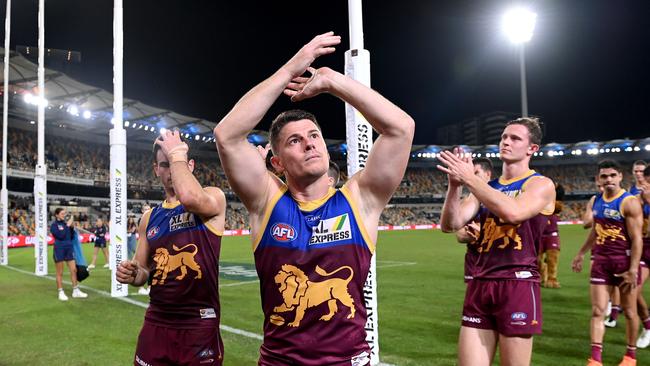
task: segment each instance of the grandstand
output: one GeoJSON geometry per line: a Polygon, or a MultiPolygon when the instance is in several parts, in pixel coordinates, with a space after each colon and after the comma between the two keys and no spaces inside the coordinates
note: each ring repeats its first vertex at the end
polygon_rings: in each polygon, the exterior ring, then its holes
{"type": "MultiPolygon", "coordinates": [[[[48,168],[50,207],[62,206],[73,207],[72,212],[77,212],[80,207],[86,207],[88,218],[80,221],[83,225],[99,216],[108,216],[108,140],[99,137],[91,143],[80,134],[55,126],[46,132],[51,138],[46,140],[46,161],[48,168]],[[75,197],[75,201],[66,201],[65,196],[75,197]]],[[[533,168],[550,177],[565,188],[565,208],[561,214],[562,221],[579,220],[587,200],[596,192],[594,180],[596,162],[603,156],[612,157],[622,162],[629,173],[633,161],[646,158],[650,147],[645,139],[629,145],[621,144],[618,152],[617,147],[609,147],[602,152],[579,155],[569,153],[536,157],[533,162],[533,168]],[[629,146],[632,151],[625,151],[629,146]]],[[[416,225],[437,223],[446,189],[446,177],[435,168],[436,160],[434,156],[422,158],[420,149],[414,147],[412,160],[401,184],[381,218],[381,225],[416,225]]],[[[14,235],[33,235],[33,199],[31,195],[33,172],[36,150],[34,125],[23,123],[9,129],[8,187],[11,193],[10,232],[14,235]]],[[[143,144],[136,144],[128,150],[129,213],[138,216],[143,202],[159,202],[162,188],[152,172],[150,148],[143,144]]],[[[246,213],[229,187],[216,153],[207,148],[198,150],[198,162],[194,173],[202,184],[222,187],[231,203],[226,228],[232,230],[248,229],[246,213]]],[[[341,148],[342,142],[330,141],[329,149],[333,159],[345,169],[345,150],[341,148]]],[[[626,174],[623,186],[630,187],[632,180],[631,174],[626,174]]],[[[475,156],[480,154],[481,147],[467,147],[475,156]]],[[[498,170],[500,162],[497,156],[489,155],[498,170]]],[[[261,144],[267,143],[261,132],[255,139],[261,144]]],[[[595,146],[608,146],[612,143],[591,143],[595,146]]],[[[439,146],[436,151],[451,147],[439,146]]]]}

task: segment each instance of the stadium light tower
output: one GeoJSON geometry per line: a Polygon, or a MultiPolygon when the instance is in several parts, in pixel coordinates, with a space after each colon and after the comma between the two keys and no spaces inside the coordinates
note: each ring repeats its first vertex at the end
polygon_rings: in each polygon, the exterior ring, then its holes
{"type": "Polygon", "coordinates": [[[502,16],[502,31],[510,40],[514,44],[519,46],[520,62],[521,98],[522,117],[527,117],[528,113],[525,62],[525,43],[529,42],[532,38],[536,22],[537,14],[525,8],[518,7],[509,10],[502,16]]]}

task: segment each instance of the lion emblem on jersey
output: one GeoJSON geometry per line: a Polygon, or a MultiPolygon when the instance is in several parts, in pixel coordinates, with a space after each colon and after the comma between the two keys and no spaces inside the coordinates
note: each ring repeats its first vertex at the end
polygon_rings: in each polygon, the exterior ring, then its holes
{"type": "Polygon", "coordinates": [[[188,267],[197,273],[194,279],[200,279],[202,276],[201,268],[196,262],[194,258],[199,249],[195,244],[191,243],[179,248],[173,243],[172,248],[178,253],[174,254],[170,254],[167,248],[157,248],[153,259],[156,263],[156,271],[151,285],[164,284],[169,272],[172,272],[180,268],[181,274],[175,277],[176,280],[182,280],[187,274],[187,267],[188,267]],[[193,252],[185,252],[182,250],[191,246],[195,247],[193,252]]]}
{"type": "Polygon", "coordinates": [[[316,265],[315,272],[321,276],[325,277],[329,277],[342,270],[347,270],[351,273],[346,279],[336,278],[330,278],[320,282],[311,281],[302,270],[292,265],[284,264],[275,276],[274,281],[278,286],[284,302],[280,305],[273,308],[274,312],[282,312],[295,311],[295,319],[287,326],[294,327],[298,327],[307,309],[318,306],[326,301],[330,312],[320,317],[320,320],[329,321],[335,314],[338,310],[337,300],[350,309],[350,314],[346,317],[349,319],[354,318],[355,312],[354,301],[348,291],[348,284],[354,276],[354,272],[352,268],[348,266],[343,266],[329,273],[316,265]]]}
{"type": "Polygon", "coordinates": [[[595,229],[597,235],[596,244],[601,245],[605,243],[605,241],[609,240],[613,241],[617,239],[623,240],[627,239],[621,234],[622,228],[620,227],[611,226],[607,225],[603,227],[603,226],[596,222],[595,229]]]}
{"type": "Polygon", "coordinates": [[[492,217],[488,217],[486,220],[482,229],[484,232],[483,238],[481,244],[480,252],[486,252],[490,250],[495,241],[503,240],[502,244],[498,245],[498,249],[505,249],[512,241],[514,250],[522,250],[522,241],[520,235],[517,233],[517,229],[520,225],[501,223],[497,223],[492,217]]]}

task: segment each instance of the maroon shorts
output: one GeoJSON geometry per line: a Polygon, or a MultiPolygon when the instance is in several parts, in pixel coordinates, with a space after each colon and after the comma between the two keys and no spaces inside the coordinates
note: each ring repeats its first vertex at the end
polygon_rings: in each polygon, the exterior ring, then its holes
{"type": "Polygon", "coordinates": [[[540,291],[540,285],[536,282],[516,280],[488,280],[474,279],[468,283],[463,309],[462,320],[462,325],[473,328],[494,330],[506,336],[519,336],[537,334],[541,334],[542,324],[542,317],[540,291]]]}
{"type": "Polygon", "coordinates": [[[547,236],[543,236],[541,242],[542,246],[541,251],[544,252],[553,249],[560,250],[560,236],[555,233],[557,235],[553,236],[551,235],[547,236]]]}
{"type": "Polygon", "coordinates": [[[178,329],[154,325],[145,321],[139,336],[134,361],[134,366],[170,366],[175,365],[198,366],[220,366],[223,362],[223,345],[218,328],[206,328],[178,329]]]}
{"type": "MultiPolygon", "coordinates": [[[[590,283],[594,285],[603,285],[620,286],[624,278],[615,276],[615,274],[620,274],[626,272],[629,268],[631,259],[627,258],[623,260],[621,259],[605,260],[597,259],[592,261],[591,268],[591,274],[590,283]]],[[[637,276],[637,284],[641,284],[641,276],[637,276]]],[[[640,274],[640,267],[639,272],[640,274]]]]}
{"type": "Polygon", "coordinates": [[[650,268],[650,243],[647,243],[645,237],[644,240],[641,258],[641,264],[643,267],[650,268]]]}

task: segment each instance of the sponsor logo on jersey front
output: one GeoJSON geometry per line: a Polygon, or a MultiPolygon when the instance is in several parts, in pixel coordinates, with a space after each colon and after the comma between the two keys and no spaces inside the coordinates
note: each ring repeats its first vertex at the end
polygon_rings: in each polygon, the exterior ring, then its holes
{"type": "Polygon", "coordinates": [[[297,235],[296,231],[294,227],[288,224],[284,223],[276,223],[270,228],[270,233],[275,240],[281,242],[288,242],[292,241],[296,239],[297,235]]]}
{"type": "Polygon", "coordinates": [[[186,228],[195,227],[196,225],[194,214],[187,212],[185,212],[180,214],[176,215],[171,218],[169,223],[170,231],[173,231],[186,228]]]}
{"type": "Polygon", "coordinates": [[[320,221],[316,226],[312,227],[312,235],[309,244],[311,245],[327,243],[349,239],[352,237],[349,214],[345,213],[344,214],[331,218],[320,221]]]}
{"type": "Polygon", "coordinates": [[[603,213],[606,218],[617,219],[615,220],[620,220],[622,217],[621,213],[617,210],[615,209],[605,208],[603,212],[603,213]]]}

